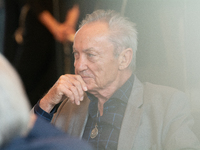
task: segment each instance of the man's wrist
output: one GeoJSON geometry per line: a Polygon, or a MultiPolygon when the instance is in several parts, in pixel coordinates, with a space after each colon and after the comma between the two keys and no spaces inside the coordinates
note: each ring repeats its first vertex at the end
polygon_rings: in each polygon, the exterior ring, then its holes
{"type": "Polygon", "coordinates": [[[53,109],[52,110],[50,113],[48,113],[39,106],[39,102],[40,102],[39,100],[38,102],[34,107],[34,112],[37,116],[41,117],[49,122],[51,122],[52,118],[53,118],[53,114],[56,112],[57,108],[53,109]]]}
{"type": "Polygon", "coordinates": [[[45,111],[45,112],[50,113],[54,107],[56,105],[51,105],[48,101],[48,100],[44,98],[40,100],[39,103],[39,107],[45,111]]]}

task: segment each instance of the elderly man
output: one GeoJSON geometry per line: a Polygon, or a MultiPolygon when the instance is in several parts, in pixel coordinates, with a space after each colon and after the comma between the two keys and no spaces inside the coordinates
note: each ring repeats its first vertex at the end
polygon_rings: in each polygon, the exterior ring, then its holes
{"type": "Polygon", "coordinates": [[[148,83],[142,84],[133,73],[135,66],[135,61],[137,45],[137,32],[132,23],[111,11],[106,11],[98,10],[87,16],[81,25],[75,36],[73,50],[75,60],[74,64],[75,68],[75,75],[68,74],[61,76],[55,84],[34,108],[35,113],[50,121],[58,127],[73,136],[78,136],[92,144],[95,149],[123,149],[127,150],[132,149],[140,150],[151,149],[175,149],[188,148],[186,149],[194,148],[198,149],[199,141],[193,133],[190,128],[193,122],[190,116],[189,104],[184,94],[176,89],[155,85],[148,83]]]}

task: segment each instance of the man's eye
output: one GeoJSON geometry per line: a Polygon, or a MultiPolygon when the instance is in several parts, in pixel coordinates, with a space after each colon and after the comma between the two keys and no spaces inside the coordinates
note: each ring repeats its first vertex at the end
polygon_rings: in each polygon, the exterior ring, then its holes
{"type": "Polygon", "coordinates": [[[73,54],[75,58],[78,57],[78,53],[77,52],[73,52],[73,54]]]}
{"type": "Polygon", "coordinates": [[[92,54],[88,53],[90,54],[86,54],[90,57],[94,57],[96,55],[92,54]]]}

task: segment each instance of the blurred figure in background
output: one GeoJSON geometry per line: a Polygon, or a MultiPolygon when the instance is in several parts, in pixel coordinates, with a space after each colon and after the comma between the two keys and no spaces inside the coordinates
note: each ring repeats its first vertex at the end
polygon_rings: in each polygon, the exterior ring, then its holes
{"type": "Polygon", "coordinates": [[[31,149],[34,150],[39,149],[46,150],[57,149],[66,150],[70,149],[71,150],[91,150],[90,146],[86,144],[82,141],[70,137],[64,133],[58,130],[52,125],[48,123],[42,119],[38,118],[33,114],[30,114],[30,105],[24,90],[22,86],[22,83],[19,77],[15,71],[4,57],[0,53],[0,119],[0,149],[7,150],[14,150],[12,149],[21,150],[31,149]]]}
{"type": "Polygon", "coordinates": [[[4,28],[4,22],[5,14],[4,16],[5,12],[4,5],[4,1],[2,0],[0,0],[0,53],[2,53],[3,47],[3,42],[4,28]]]}
{"type": "Polygon", "coordinates": [[[62,58],[57,56],[56,47],[56,40],[61,43],[73,40],[73,36],[75,32],[76,23],[79,15],[79,7],[77,3],[69,3],[68,10],[67,9],[64,21],[62,23],[55,19],[53,15],[53,1],[49,0],[6,0],[5,3],[5,23],[4,46],[3,53],[6,57],[12,64],[17,70],[25,86],[26,91],[30,100],[32,106],[42,97],[53,84],[57,79],[63,72],[59,70],[58,66],[63,68],[63,64],[58,64],[57,58],[62,58]],[[16,39],[18,42],[17,44],[16,39]]]}

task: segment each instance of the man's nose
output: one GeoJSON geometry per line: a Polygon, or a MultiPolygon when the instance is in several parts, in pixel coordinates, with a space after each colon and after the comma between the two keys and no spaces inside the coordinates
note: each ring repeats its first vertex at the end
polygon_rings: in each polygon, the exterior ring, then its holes
{"type": "Polygon", "coordinates": [[[83,71],[87,69],[87,62],[86,58],[85,58],[81,56],[81,57],[78,58],[80,59],[75,59],[74,65],[75,69],[75,70],[81,72],[79,71],[83,71]]]}

